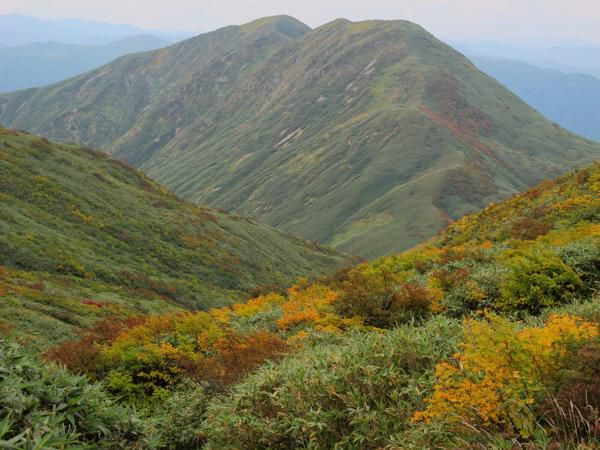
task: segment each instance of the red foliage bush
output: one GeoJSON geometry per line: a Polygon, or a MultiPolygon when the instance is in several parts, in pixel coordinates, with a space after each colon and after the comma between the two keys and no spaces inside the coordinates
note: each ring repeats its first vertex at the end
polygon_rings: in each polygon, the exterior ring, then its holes
{"type": "Polygon", "coordinates": [[[452,271],[445,269],[438,269],[432,272],[433,277],[437,278],[440,283],[442,288],[447,291],[455,287],[462,282],[469,276],[470,272],[469,268],[463,267],[452,271]]]}
{"type": "Polygon", "coordinates": [[[428,288],[413,282],[407,282],[402,285],[400,290],[394,294],[393,301],[394,299],[395,309],[401,309],[416,316],[421,316],[427,314],[431,306],[435,299],[428,288]]]}
{"type": "MultiPolygon", "coordinates": [[[[8,323],[6,323],[2,322],[1,324],[0,322],[0,336],[7,336],[11,333],[14,328],[14,326],[8,323]]],[[[0,294],[1,296],[1,292],[0,290],[0,294]]]]}
{"type": "Polygon", "coordinates": [[[133,288],[138,289],[144,289],[173,298],[177,295],[177,287],[154,279],[142,274],[126,271],[122,271],[120,274],[124,281],[133,288]]]}
{"type": "Polygon", "coordinates": [[[267,360],[275,360],[289,349],[288,345],[276,335],[270,332],[257,332],[245,336],[233,333],[228,334],[218,340],[215,344],[216,356],[205,360],[198,372],[194,374],[198,378],[209,381],[217,388],[223,387],[240,380],[247,374],[258,367],[267,360]]]}
{"type": "Polygon", "coordinates": [[[416,260],[413,265],[416,271],[421,274],[425,274],[429,269],[429,263],[426,261],[420,260],[416,260]]]}
{"type": "Polygon", "coordinates": [[[80,335],[79,339],[68,341],[51,348],[45,354],[47,359],[56,362],[63,364],[73,371],[80,373],[87,373],[91,375],[99,375],[98,358],[100,353],[99,346],[109,344],[115,340],[122,331],[144,323],[145,319],[141,317],[127,318],[123,319],[114,317],[109,317],[96,322],[90,329],[83,331],[80,335]]]}
{"type": "Polygon", "coordinates": [[[103,308],[105,305],[101,303],[88,299],[84,299],[83,298],[82,303],[90,306],[94,306],[99,308],[103,308]]]}
{"type": "Polygon", "coordinates": [[[596,339],[582,346],[576,351],[565,356],[560,365],[561,369],[555,373],[555,386],[553,392],[550,392],[542,407],[542,412],[551,424],[560,425],[555,428],[564,434],[584,435],[589,439],[600,439],[600,339],[596,339]]]}
{"type": "Polygon", "coordinates": [[[45,286],[43,282],[39,282],[35,283],[32,283],[27,285],[28,288],[32,290],[35,290],[41,292],[44,290],[45,286]]]}
{"type": "Polygon", "coordinates": [[[552,226],[551,224],[531,217],[524,217],[519,219],[512,225],[511,232],[514,238],[522,240],[532,240],[538,237],[546,234],[551,230],[552,226]]]}

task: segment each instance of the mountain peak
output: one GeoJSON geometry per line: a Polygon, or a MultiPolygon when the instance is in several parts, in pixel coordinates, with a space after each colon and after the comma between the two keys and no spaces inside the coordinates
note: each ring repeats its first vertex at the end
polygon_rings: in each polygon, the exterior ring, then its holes
{"type": "Polygon", "coordinates": [[[311,31],[311,28],[307,25],[291,16],[285,15],[280,15],[276,16],[273,16],[261,18],[240,26],[243,33],[254,33],[259,32],[262,30],[274,30],[287,36],[294,39],[303,35],[311,31]]]}
{"type": "Polygon", "coordinates": [[[363,31],[375,29],[394,28],[403,28],[407,31],[414,31],[427,32],[423,27],[413,22],[400,19],[387,20],[377,19],[371,19],[358,21],[354,21],[344,18],[338,18],[321,26],[320,28],[334,26],[342,26],[357,30],[363,31]]]}

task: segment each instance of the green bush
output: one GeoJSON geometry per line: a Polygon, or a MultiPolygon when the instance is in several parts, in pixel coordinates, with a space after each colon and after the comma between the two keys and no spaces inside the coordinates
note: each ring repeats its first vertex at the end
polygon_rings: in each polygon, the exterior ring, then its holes
{"type": "Polygon", "coordinates": [[[206,449],[302,449],[376,449],[392,444],[392,436],[412,427],[411,416],[419,408],[423,407],[424,393],[434,382],[433,368],[438,361],[451,355],[456,349],[456,342],[460,337],[460,322],[438,317],[419,327],[406,326],[381,333],[358,333],[345,336],[340,343],[305,348],[300,353],[277,364],[265,366],[236,387],[229,396],[216,399],[209,404],[202,430],[207,442],[206,449]]]}
{"type": "Polygon", "coordinates": [[[506,264],[510,272],[501,287],[501,298],[495,303],[499,309],[509,312],[517,312],[524,311],[534,314],[538,314],[545,308],[559,305],[574,300],[583,290],[583,284],[576,272],[559,257],[551,252],[534,248],[530,250],[511,254],[506,260],[506,264]]]}
{"type": "Polygon", "coordinates": [[[455,285],[445,296],[442,302],[444,313],[449,316],[459,318],[467,316],[473,312],[488,309],[494,309],[496,303],[501,296],[500,289],[502,282],[507,276],[508,270],[500,264],[495,263],[478,264],[474,264],[468,277],[455,285]]]}
{"type": "Polygon", "coordinates": [[[560,254],[565,263],[574,269],[585,285],[587,292],[597,292],[600,288],[600,241],[596,239],[586,239],[588,240],[575,241],[561,249],[560,254]]]}
{"type": "Polygon", "coordinates": [[[0,448],[17,449],[88,448],[142,448],[143,423],[130,409],[117,405],[106,393],[101,384],[88,382],[85,377],[72,374],[62,367],[54,364],[45,364],[16,343],[0,339],[0,448]]]}
{"type": "Polygon", "coordinates": [[[155,436],[156,445],[162,448],[181,450],[199,448],[202,439],[199,431],[204,420],[204,415],[209,398],[202,386],[194,382],[187,380],[177,388],[154,414],[151,421],[155,436]]]}

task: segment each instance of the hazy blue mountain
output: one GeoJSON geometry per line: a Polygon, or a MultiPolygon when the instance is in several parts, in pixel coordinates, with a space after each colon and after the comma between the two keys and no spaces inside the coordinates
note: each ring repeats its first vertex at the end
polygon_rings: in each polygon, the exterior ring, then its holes
{"type": "Polygon", "coordinates": [[[167,46],[169,42],[150,35],[139,35],[122,39],[109,44],[97,46],[88,46],[68,44],[56,42],[26,44],[22,46],[6,47],[0,48],[0,92],[42,86],[69,78],[100,66],[126,54],[157,49],[167,46]]]}
{"type": "Polygon", "coordinates": [[[554,69],[566,73],[582,73],[600,77],[600,45],[567,43],[560,45],[550,45],[546,48],[538,47],[527,48],[514,45],[492,42],[469,42],[453,42],[452,45],[468,56],[478,56],[521,61],[544,68],[554,69]]]}
{"type": "Polygon", "coordinates": [[[546,69],[515,61],[481,57],[471,57],[473,61],[479,69],[496,79],[544,115],[565,128],[591,139],[600,140],[600,79],[586,74],[566,74],[556,70],[546,69]]]}
{"type": "Polygon", "coordinates": [[[154,30],[147,30],[124,24],[120,25],[79,19],[70,19],[50,20],[21,15],[13,14],[11,15],[0,15],[0,44],[7,46],[18,46],[36,42],[46,42],[51,41],[82,45],[102,45],[124,38],[144,34],[151,34],[165,40],[173,42],[189,37],[191,33],[175,32],[165,32],[154,30]]]}

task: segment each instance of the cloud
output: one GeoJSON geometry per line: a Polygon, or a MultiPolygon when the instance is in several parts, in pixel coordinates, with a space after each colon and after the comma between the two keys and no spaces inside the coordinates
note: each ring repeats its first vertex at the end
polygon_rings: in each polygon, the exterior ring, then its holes
{"type": "Polygon", "coordinates": [[[343,0],[122,0],[0,0],[0,13],[21,13],[50,18],[76,17],[121,23],[128,23],[153,29],[202,31],[233,23],[243,23],[262,16],[281,14],[290,14],[314,27],[338,17],[344,17],[354,20],[374,18],[383,19],[406,19],[419,23],[441,37],[456,39],[500,39],[507,40],[553,38],[573,38],[600,42],[600,2],[594,0],[343,0]]]}

